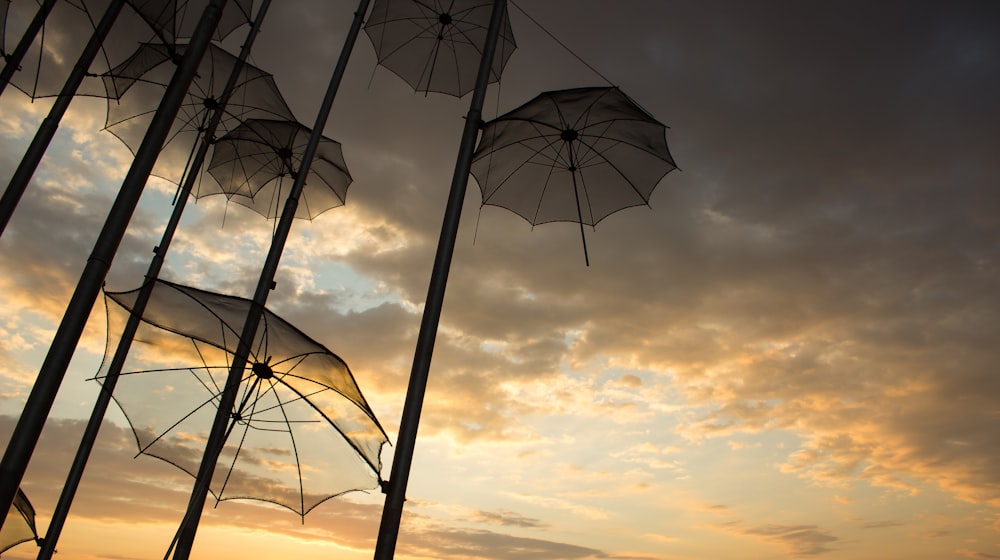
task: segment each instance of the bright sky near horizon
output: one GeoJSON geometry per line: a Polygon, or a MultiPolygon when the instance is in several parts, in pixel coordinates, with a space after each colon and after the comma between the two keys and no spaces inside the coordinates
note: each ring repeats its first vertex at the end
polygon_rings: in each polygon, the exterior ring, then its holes
{"type": "MultiPolygon", "coordinates": [[[[426,398],[396,558],[453,560],[966,559],[1000,558],[1000,355],[1000,189],[1000,5],[989,1],[818,2],[523,0],[517,3],[565,45],[668,126],[667,141],[680,169],[660,182],[648,206],[617,212],[586,233],[592,266],[586,267],[574,224],[531,225],[504,209],[484,206],[474,178],[470,182],[426,398]]],[[[440,224],[469,98],[418,94],[376,62],[372,44],[360,37],[325,133],[341,143],[353,180],[346,205],[294,226],[268,306],[343,358],[394,442],[440,224]]],[[[0,242],[0,442],[6,443],[132,155],[104,126],[104,100],[78,98],[0,242]]],[[[111,410],[58,547],[60,560],[161,558],[183,513],[192,478],[157,459],[139,456],[122,413],[111,410]]],[[[374,490],[331,499],[305,517],[254,502],[227,502],[206,510],[195,544],[194,558],[372,558],[383,496],[374,490]]],[[[311,125],[355,7],[352,1],[283,0],[272,6],[251,61],[272,74],[298,120],[311,125]]],[[[187,209],[162,277],[176,282],[246,297],[253,292],[273,223],[223,198],[206,196],[187,209]]],[[[23,482],[44,533],[94,398],[105,339],[103,303],[99,300],[23,482]]],[[[516,8],[510,18],[518,49],[486,99],[485,119],[510,110],[542,91],[606,83],[516,8]]],[[[106,281],[112,291],[137,288],[168,215],[174,186],[152,180],[106,281]]],[[[9,177],[50,104],[8,89],[0,99],[0,176],[9,177]]],[[[35,558],[35,545],[22,544],[3,558],[35,558]]],[[[239,48],[246,26],[224,43],[239,48]]],[[[383,476],[388,477],[392,446],[385,447],[383,476]]]]}

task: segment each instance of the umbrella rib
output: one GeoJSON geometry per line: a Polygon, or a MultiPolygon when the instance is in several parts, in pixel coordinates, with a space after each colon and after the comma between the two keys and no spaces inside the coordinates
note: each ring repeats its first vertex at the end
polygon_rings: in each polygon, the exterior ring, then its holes
{"type": "Polygon", "coordinates": [[[217,394],[221,394],[221,390],[216,381],[214,376],[212,376],[201,349],[198,345],[196,339],[191,338],[191,342],[203,365],[209,372],[209,378],[212,382],[213,388],[210,389],[200,377],[196,376],[205,388],[212,392],[213,389],[217,394]]]}
{"type": "MultiPolygon", "coordinates": [[[[235,468],[235,464],[238,459],[246,439],[250,426],[249,419],[244,426],[241,437],[228,470],[216,497],[216,505],[222,500],[222,496],[235,468]]],[[[231,411],[230,415],[231,419],[225,436],[220,443],[219,454],[223,449],[238,421],[236,416],[243,417],[239,410],[234,415],[231,411]]],[[[255,387],[259,395],[259,378],[255,377],[253,382],[245,394],[247,396],[253,392],[255,387]]],[[[246,403],[246,398],[240,405],[241,410],[246,403]]],[[[253,413],[253,403],[251,405],[250,417],[253,413]]]]}
{"type": "MultiPolygon", "coordinates": [[[[413,36],[411,40],[426,38],[426,33],[434,27],[434,23],[437,23],[437,19],[433,17],[433,22],[424,27],[416,23],[416,18],[399,18],[401,19],[391,21],[408,21],[413,23],[418,26],[419,32],[413,36]]],[[[385,54],[384,56],[379,52],[379,61],[381,62],[393,56],[401,50],[405,49],[410,41],[406,41],[399,46],[385,54]]],[[[427,20],[430,22],[432,18],[428,17],[427,20]]]]}
{"type": "MultiPolygon", "coordinates": [[[[648,200],[639,190],[628,177],[617,165],[600,153],[594,150],[594,158],[599,158],[610,166],[615,172],[619,174],[622,178],[645,203],[648,204],[648,200]]],[[[591,225],[596,225],[596,222],[591,225]]],[[[592,147],[588,146],[592,149],[592,147]]]]}
{"type": "MultiPolygon", "coordinates": [[[[588,148],[588,157],[587,155],[588,166],[590,161],[599,160],[605,163],[615,171],[632,189],[644,203],[648,205],[648,199],[618,166],[605,156],[603,152],[596,147],[596,143],[602,140],[607,140],[616,144],[625,145],[638,150],[649,154],[662,160],[662,156],[637,145],[616,138],[614,139],[607,138],[602,134],[607,132],[615,124],[620,120],[631,120],[641,122],[650,122],[637,119],[610,119],[610,120],[589,124],[584,128],[592,128],[598,125],[605,125],[601,135],[588,134],[586,135],[581,134],[578,138],[581,144],[588,148]],[[591,137],[595,138],[589,143],[583,139],[591,137]]],[[[593,212],[591,216],[593,220],[593,212]]]]}
{"type": "Polygon", "coordinates": [[[216,400],[217,395],[212,395],[211,397],[200,404],[164,430],[145,446],[140,446],[140,453],[144,453],[151,447],[166,436],[171,431],[204,407],[216,400]]]}
{"type": "Polygon", "coordinates": [[[616,121],[612,120],[589,124],[580,130],[577,137],[586,150],[577,152],[577,166],[582,167],[588,162],[592,160],[592,154],[600,153],[595,145],[602,140],[606,140],[618,143],[617,139],[612,140],[605,136],[608,131],[614,125],[616,121]],[[588,138],[594,138],[593,144],[589,144],[581,140],[585,137],[588,138]],[[595,132],[591,131],[601,125],[605,125],[602,130],[595,132]]]}
{"type": "MultiPolygon", "coordinates": [[[[548,165],[550,178],[557,165],[566,165],[558,156],[561,150],[556,149],[554,157],[546,154],[547,150],[553,148],[556,142],[554,139],[550,141],[542,148],[535,148],[525,143],[531,140],[553,138],[553,136],[544,134],[539,131],[539,136],[525,139],[496,150],[490,150],[491,154],[510,147],[517,146],[521,146],[528,149],[533,152],[533,156],[525,159],[502,180],[498,182],[496,187],[488,198],[490,198],[509,180],[519,171],[526,166],[531,165],[548,165]],[[547,161],[535,161],[535,155],[545,159],[547,161]]],[[[530,220],[534,225],[537,216],[537,207],[535,217],[530,220]]],[[[539,201],[539,208],[541,203],[541,195],[539,201]]]]}
{"type": "MultiPolygon", "coordinates": [[[[295,388],[279,379],[280,383],[297,395],[309,406],[315,411],[334,428],[355,452],[359,456],[378,474],[378,467],[372,464],[354,441],[332,420],[327,416],[325,412],[318,407],[295,388]]],[[[385,436],[384,432],[378,422],[373,422],[385,436]]],[[[347,399],[356,405],[352,399],[347,399]]],[[[365,411],[367,417],[372,417],[365,411]]]]}
{"type": "MultiPolygon", "coordinates": [[[[307,400],[311,397],[327,391],[336,391],[329,387],[322,384],[322,388],[307,394],[301,394],[301,396],[291,400],[287,401],[289,403],[301,400],[307,400]]],[[[259,410],[258,412],[269,412],[279,407],[276,405],[259,410]]],[[[284,375],[280,381],[284,385],[283,377],[292,377],[298,379],[304,379],[309,382],[310,380],[296,376],[292,376],[284,375]]],[[[313,423],[318,421],[302,421],[302,423],[313,423]]]]}
{"type": "MultiPolygon", "coordinates": [[[[295,435],[292,429],[292,425],[285,410],[285,406],[277,392],[275,390],[274,394],[277,405],[286,423],[288,436],[290,440],[298,476],[299,487],[300,511],[303,517],[305,513],[304,492],[302,470],[301,461],[295,439],[295,435]]],[[[272,391],[274,383],[272,380],[272,391]]]]}
{"type": "Polygon", "coordinates": [[[536,156],[542,157],[552,164],[559,163],[568,167],[568,165],[558,157],[560,150],[555,150],[556,157],[546,155],[545,150],[553,147],[556,143],[558,139],[558,135],[542,131],[541,127],[556,129],[550,124],[528,119],[516,119],[526,123],[537,131],[537,136],[522,136],[513,141],[500,146],[490,144],[488,153],[492,154],[511,147],[520,146],[528,149],[533,152],[532,158],[527,158],[526,163],[540,163],[536,161],[530,161],[536,156]],[[532,147],[527,143],[535,140],[545,140],[547,143],[541,148],[532,147]]]}
{"type": "Polygon", "coordinates": [[[540,190],[538,200],[533,217],[530,220],[533,226],[537,223],[539,212],[540,214],[542,202],[551,180],[555,169],[556,169],[555,160],[553,160],[553,164],[549,166],[548,173],[545,182],[540,190]]]}
{"type": "Polygon", "coordinates": [[[538,136],[526,137],[522,136],[511,142],[503,145],[498,148],[494,144],[490,144],[491,150],[499,149],[522,142],[522,141],[543,138],[554,135],[553,133],[557,136],[563,131],[553,124],[535,119],[512,117],[508,118],[502,117],[491,122],[490,124],[495,124],[499,122],[513,122],[524,123],[530,126],[538,132],[538,136]],[[546,132],[542,129],[547,129],[553,132],[546,132]]]}
{"type": "MultiPolygon", "coordinates": [[[[181,286],[158,278],[156,282],[172,289],[194,302],[196,306],[201,308],[215,318],[220,324],[221,328],[222,342],[221,346],[217,343],[197,336],[193,336],[175,327],[160,324],[146,316],[142,318],[144,322],[165,331],[170,332],[195,341],[199,341],[203,343],[227,352],[231,353],[232,351],[226,342],[226,332],[236,334],[234,330],[228,325],[224,319],[215,312],[206,304],[189,293],[181,286]]],[[[131,312],[132,309],[127,305],[116,299],[112,296],[113,300],[125,309],[131,312]]]]}
{"type": "MultiPolygon", "coordinates": [[[[257,409],[257,406],[263,397],[270,393],[274,391],[274,385],[275,384],[271,383],[270,388],[262,393],[263,392],[258,391],[257,397],[252,401],[253,407],[255,413],[261,413],[268,412],[275,409],[278,406],[273,406],[262,409],[257,409]]],[[[246,401],[241,406],[241,408],[246,406],[246,401]]],[[[278,395],[274,392],[275,396],[278,395]]]]}
{"type": "MultiPolygon", "coordinates": [[[[290,373],[294,369],[300,365],[310,354],[301,354],[301,355],[290,357],[274,364],[276,366],[286,363],[295,358],[298,358],[295,364],[285,370],[282,374],[282,378],[287,377],[291,377],[320,385],[323,388],[303,396],[302,398],[307,398],[325,391],[330,390],[338,392],[331,387],[315,380],[295,375],[290,373]]],[[[267,412],[274,409],[276,407],[270,407],[259,412],[267,412]]]]}
{"type": "MultiPolygon", "coordinates": [[[[126,372],[122,372],[118,375],[124,376],[129,375],[137,375],[147,373],[171,373],[183,371],[189,371],[193,368],[187,367],[179,367],[175,368],[159,368],[144,370],[138,370],[126,372]]],[[[107,375],[90,378],[89,380],[94,380],[98,381],[106,379],[107,375]]]]}
{"type": "MultiPolygon", "coordinates": [[[[641,145],[619,138],[606,138],[602,136],[600,138],[616,142],[646,153],[659,159],[663,160],[664,155],[641,145]]],[[[588,128],[599,124],[611,123],[605,131],[609,129],[611,124],[616,124],[619,122],[634,122],[661,126],[665,129],[665,125],[651,121],[644,121],[637,119],[613,119],[610,121],[602,121],[588,126],[588,128]]],[[[595,135],[583,133],[581,130],[580,137],[589,136],[595,135]]]]}

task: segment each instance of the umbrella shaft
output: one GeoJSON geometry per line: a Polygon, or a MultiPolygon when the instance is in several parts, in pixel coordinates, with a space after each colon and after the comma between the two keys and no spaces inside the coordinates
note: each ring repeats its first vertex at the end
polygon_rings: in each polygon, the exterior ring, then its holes
{"type": "Polygon", "coordinates": [[[573,151],[573,142],[567,142],[570,155],[570,166],[573,186],[576,205],[578,213],[578,219],[583,247],[585,256],[585,263],[589,268],[589,256],[587,248],[584,225],[578,185],[577,180],[577,168],[573,151]]]}

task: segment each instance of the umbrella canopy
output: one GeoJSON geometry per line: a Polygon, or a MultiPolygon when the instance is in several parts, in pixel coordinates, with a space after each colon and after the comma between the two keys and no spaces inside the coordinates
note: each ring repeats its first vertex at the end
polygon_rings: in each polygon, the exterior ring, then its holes
{"type": "MultiPolygon", "coordinates": [[[[417,91],[438,92],[460,97],[473,90],[477,71],[482,55],[493,6],[493,0],[376,0],[364,29],[374,45],[379,63],[398,75],[417,91]]],[[[490,83],[498,81],[504,67],[516,47],[512,30],[505,12],[498,44],[491,68],[490,83]]]]}
{"type": "Polygon", "coordinates": [[[677,168],[665,140],[666,128],[616,87],[590,87],[546,92],[508,113],[486,123],[470,169],[480,186],[483,204],[508,208],[534,225],[558,221],[578,222],[582,226],[594,226],[605,217],[624,208],[647,204],[653,190],[666,174],[677,168]]]}
{"type": "Polygon", "coordinates": [[[0,531],[0,554],[19,544],[30,541],[37,540],[37,532],[35,524],[35,510],[22,490],[18,488],[11,508],[6,515],[6,519],[0,531]]]}
{"type": "MultiPolygon", "coordinates": [[[[256,338],[249,343],[250,357],[230,421],[226,443],[209,489],[217,500],[250,499],[275,503],[303,515],[327,499],[346,492],[374,488],[379,482],[381,448],[387,439],[347,365],[339,357],[273,313],[265,310],[256,338]]],[[[145,325],[136,338],[146,343],[131,360],[142,368],[122,373],[114,398],[129,420],[141,454],[157,457],[195,476],[203,448],[251,301],[157,280],[142,318],[145,325]],[[159,367],[165,362],[182,363],[184,367],[159,367]]],[[[138,291],[105,294],[116,306],[130,312],[138,291]]]]}
{"type": "MultiPolygon", "coordinates": [[[[279,217],[291,183],[285,178],[294,178],[302,164],[302,158],[311,133],[310,129],[297,122],[259,119],[250,119],[217,140],[207,172],[218,182],[219,191],[210,190],[212,186],[206,182],[197,196],[222,192],[231,200],[248,207],[270,219],[279,217]]],[[[324,136],[320,140],[306,180],[296,212],[296,217],[312,219],[325,211],[344,204],[348,187],[352,181],[344,160],[340,143],[324,136]]]]}
{"type": "MultiPolygon", "coordinates": [[[[81,53],[93,34],[108,5],[108,0],[61,0],[55,4],[10,81],[11,85],[34,99],[58,96],[76,64],[81,53]]],[[[151,30],[133,14],[123,12],[118,22],[104,40],[100,51],[90,65],[90,74],[100,74],[127,57],[137,42],[150,39],[151,30]]],[[[10,23],[23,27],[39,8],[36,2],[16,2],[9,14],[10,23]]],[[[98,97],[117,96],[117,92],[106,90],[101,80],[93,77],[86,77],[74,95],[98,97]]],[[[7,38],[16,41],[20,38],[12,35],[7,38]]]]}
{"type": "MultiPolygon", "coordinates": [[[[175,68],[173,48],[163,44],[144,43],[124,62],[103,76],[109,90],[122,92],[121,100],[109,100],[106,129],[125,143],[133,153],[137,150],[175,68]]],[[[188,158],[212,112],[219,107],[219,101],[228,79],[239,59],[213,43],[201,61],[195,78],[187,93],[153,171],[153,175],[179,183],[188,158]]],[[[256,117],[295,120],[271,74],[244,62],[219,126],[218,136],[237,127],[243,120],[256,117]]],[[[179,45],[176,50],[181,54],[186,50],[186,45],[179,45]]]]}
{"type": "MultiPolygon", "coordinates": [[[[201,14],[210,0],[129,0],[129,3],[138,15],[144,19],[155,32],[162,43],[175,44],[178,40],[190,38],[201,14]]],[[[252,0],[230,0],[226,4],[214,36],[215,40],[222,41],[233,31],[251,21],[252,0]]]]}

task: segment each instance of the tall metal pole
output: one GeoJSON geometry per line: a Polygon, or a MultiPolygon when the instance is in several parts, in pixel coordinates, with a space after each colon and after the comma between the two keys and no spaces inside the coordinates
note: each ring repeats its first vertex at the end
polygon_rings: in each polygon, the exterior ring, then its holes
{"type": "Polygon", "coordinates": [[[38,10],[26,29],[19,42],[12,53],[4,57],[6,62],[5,66],[0,71],[0,96],[12,79],[15,72],[19,70],[24,57],[39,32],[42,28],[46,19],[56,3],[56,0],[45,0],[40,6],[38,10]]]}
{"type": "Polygon", "coordinates": [[[251,344],[255,338],[269,293],[272,288],[282,252],[288,237],[309,169],[316,152],[354,45],[363,23],[369,0],[361,0],[354,17],[319,111],[303,156],[301,166],[297,173],[274,234],[237,347],[209,436],[189,503],[178,534],[173,560],[187,560],[190,555],[203,508],[218,459],[224,445],[236,397],[249,357],[251,344]]]}
{"type": "Polygon", "coordinates": [[[480,128],[482,109],[493,59],[506,6],[505,0],[495,0],[487,37],[479,67],[475,89],[466,120],[428,290],[402,415],[374,556],[375,560],[391,560],[394,555],[424,395],[452,257],[454,250],[473,155],[480,128]]]}
{"type": "Polygon", "coordinates": [[[108,7],[50,110],[47,116],[43,121],[11,179],[0,200],[0,235],[1,237],[17,205],[46,150],[57,130],[61,119],[65,113],[125,3],[125,0],[113,0],[108,7]]]}
{"type": "Polygon", "coordinates": [[[203,55],[218,23],[226,0],[210,0],[204,11],[186,52],[173,76],[108,216],[67,308],[0,463],[0,512],[9,510],[57,393],[96,299],[153,167],[203,55]]]}
{"type": "Polygon", "coordinates": [[[172,212],[146,273],[145,282],[137,296],[99,393],[73,462],[40,549],[38,560],[50,560],[76,493],[124,364],[166,256],[201,167],[205,160],[210,143],[222,119],[227,104],[232,94],[270,4],[272,0],[263,0],[239,55],[237,64],[233,69],[219,99],[218,107],[212,113],[174,205],[172,212]]]}

